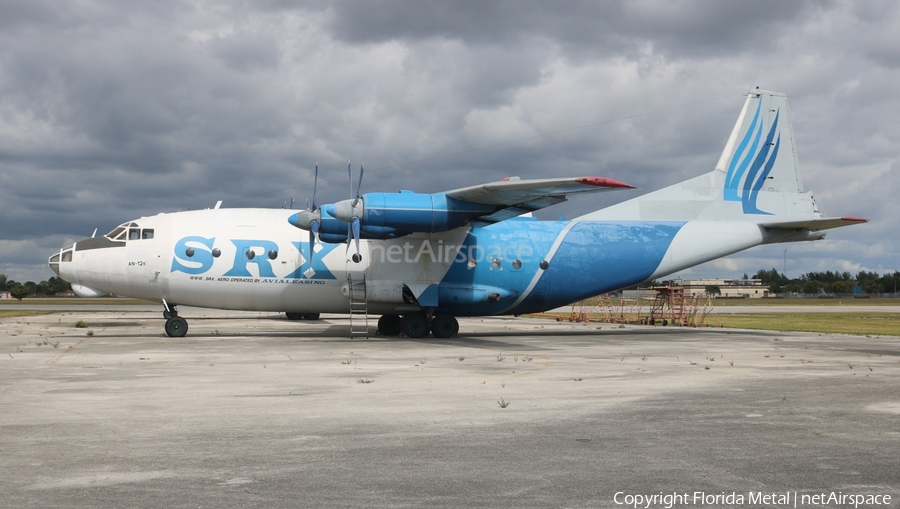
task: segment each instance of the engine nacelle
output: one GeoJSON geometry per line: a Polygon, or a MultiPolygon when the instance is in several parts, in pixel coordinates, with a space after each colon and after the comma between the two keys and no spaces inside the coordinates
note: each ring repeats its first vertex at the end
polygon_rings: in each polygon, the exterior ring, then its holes
{"type": "Polygon", "coordinates": [[[314,222],[318,225],[319,239],[324,242],[339,243],[347,240],[350,221],[355,217],[360,217],[360,239],[388,239],[400,237],[416,232],[432,233],[453,230],[466,224],[473,218],[497,211],[497,206],[480,204],[452,199],[443,194],[421,194],[408,191],[396,193],[368,193],[356,200],[346,200],[331,204],[324,205],[316,211],[299,211],[288,219],[291,224],[305,230],[310,230],[314,222]]]}
{"type": "Polygon", "coordinates": [[[421,194],[403,190],[399,193],[370,193],[363,195],[354,208],[352,199],[335,203],[332,215],[338,220],[348,222],[354,217],[360,217],[362,238],[392,238],[415,232],[435,233],[456,229],[468,223],[472,218],[494,212],[495,206],[462,201],[447,197],[445,194],[421,194]]]}

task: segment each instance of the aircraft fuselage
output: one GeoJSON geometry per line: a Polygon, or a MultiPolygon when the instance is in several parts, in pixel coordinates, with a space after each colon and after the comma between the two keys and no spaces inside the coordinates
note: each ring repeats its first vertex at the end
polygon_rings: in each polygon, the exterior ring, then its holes
{"type": "Polygon", "coordinates": [[[68,281],[113,294],[200,307],[270,311],[348,313],[348,279],[366,281],[369,312],[402,314],[426,308],[457,316],[474,316],[536,312],[555,308],[583,298],[639,283],[658,273],[666,254],[685,222],[654,222],[538,221],[527,217],[478,228],[465,227],[436,234],[419,233],[396,239],[361,242],[362,260],[354,264],[344,244],[320,243],[310,257],[310,245],[303,233],[287,223],[292,211],[280,209],[213,209],[156,215],[135,220],[123,240],[86,239],[60,251],[63,261],[67,250],[72,250],[71,261],[59,263],[60,275],[68,281]]]}

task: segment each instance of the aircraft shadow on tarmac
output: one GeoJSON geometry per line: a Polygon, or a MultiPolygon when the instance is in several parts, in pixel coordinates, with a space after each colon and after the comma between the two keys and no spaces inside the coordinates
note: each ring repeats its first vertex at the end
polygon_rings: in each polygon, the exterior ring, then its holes
{"type": "MultiPolygon", "coordinates": [[[[617,325],[599,322],[584,327],[562,330],[556,328],[542,329],[522,327],[521,322],[511,322],[517,330],[479,330],[462,332],[456,337],[448,339],[436,339],[430,336],[418,339],[414,338],[377,335],[375,325],[370,325],[370,338],[351,338],[349,332],[349,320],[344,317],[336,320],[327,318],[305,323],[289,320],[281,316],[239,317],[227,316],[189,318],[192,326],[187,337],[178,340],[201,340],[229,338],[257,338],[315,340],[344,343],[357,343],[365,341],[398,342],[476,346],[488,348],[545,349],[555,340],[596,338],[598,341],[624,339],[631,341],[643,339],[658,340],[662,336],[683,339],[698,338],[714,334],[740,334],[744,336],[768,336],[772,331],[732,330],[716,328],[662,327],[633,327],[621,328],[617,325]],[[280,322],[286,327],[270,328],[263,330],[238,330],[238,322],[280,322]],[[535,339],[547,338],[539,345],[531,345],[508,341],[524,337],[535,339]],[[231,326],[208,331],[209,322],[224,322],[231,326]]],[[[124,317],[120,320],[107,318],[102,322],[91,322],[90,327],[97,330],[95,337],[142,338],[157,336],[151,328],[144,333],[116,333],[116,329],[127,327],[139,327],[158,320],[147,316],[146,321],[134,321],[135,317],[124,317]]],[[[485,329],[496,328],[500,321],[487,325],[485,329]]],[[[159,334],[164,336],[161,318],[159,334]]],[[[547,322],[552,327],[557,323],[547,322]]]]}

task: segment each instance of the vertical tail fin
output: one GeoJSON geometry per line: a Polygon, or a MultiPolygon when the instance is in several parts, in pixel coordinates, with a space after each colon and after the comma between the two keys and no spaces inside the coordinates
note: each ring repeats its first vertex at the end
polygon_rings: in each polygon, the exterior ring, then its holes
{"type": "Polygon", "coordinates": [[[803,193],[786,94],[757,90],[751,92],[735,125],[715,169],[725,173],[723,200],[740,202],[744,214],[772,214],[759,208],[758,201],[760,191],[803,193]]]}
{"type": "Polygon", "coordinates": [[[601,220],[690,220],[766,222],[803,220],[821,217],[811,193],[804,192],[795,147],[786,94],[756,89],[750,92],[722,153],[713,171],[662,189],[586,215],[578,219],[601,220]]]}

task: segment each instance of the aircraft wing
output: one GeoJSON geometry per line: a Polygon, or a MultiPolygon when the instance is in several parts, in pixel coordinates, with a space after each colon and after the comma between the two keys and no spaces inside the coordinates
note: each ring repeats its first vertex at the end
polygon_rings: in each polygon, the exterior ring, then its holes
{"type": "Polygon", "coordinates": [[[762,223],[760,226],[770,229],[783,230],[801,230],[818,231],[868,222],[868,219],[847,216],[843,217],[823,218],[807,220],[769,223],[762,223]]]}
{"type": "Polygon", "coordinates": [[[473,203],[498,206],[497,210],[490,214],[477,217],[474,221],[485,223],[494,223],[566,201],[569,195],[592,193],[621,189],[635,189],[634,186],[608,178],[598,177],[571,177],[565,178],[520,180],[512,178],[501,181],[457,189],[443,193],[450,198],[473,203]]]}

